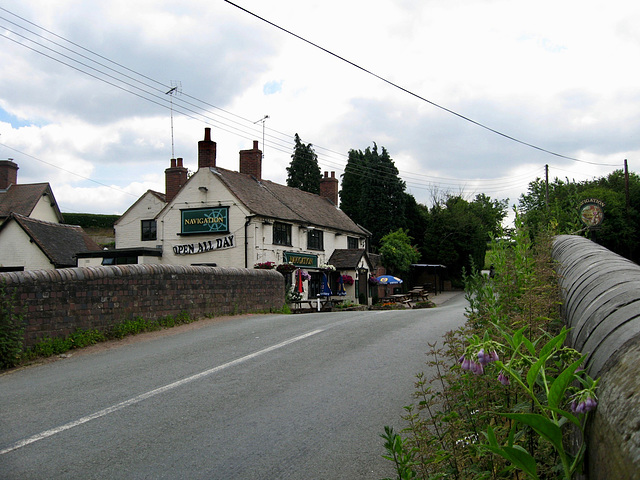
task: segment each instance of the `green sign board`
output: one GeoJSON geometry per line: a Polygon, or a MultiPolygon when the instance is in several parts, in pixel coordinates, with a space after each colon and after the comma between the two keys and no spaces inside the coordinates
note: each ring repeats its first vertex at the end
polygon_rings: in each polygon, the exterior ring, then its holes
{"type": "Polygon", "coordinates": [[[284,252],[284,263],[292,263],[296,266],[301,267],[313,268],[317,268],[318,264],[318,259],[317,255],[306,254],[291,252],[284,252]]]}
{"type": "Polygon", "coordinates": [[[206,208],[181,210],[182,218],[182,234],[217,233],[227,233],[229,230],[229,221],[228,217],[229,211],[229,207],[218,207],[214,208],[206,208]]]}

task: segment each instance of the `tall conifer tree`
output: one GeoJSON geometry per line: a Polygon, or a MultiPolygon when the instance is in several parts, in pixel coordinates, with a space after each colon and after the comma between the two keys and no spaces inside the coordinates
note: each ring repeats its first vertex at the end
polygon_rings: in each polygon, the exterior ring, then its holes
{"type": "Polygon", "coordinates": [[[310,143],[305,145],[301,140],[297,132],[294,137],[295,143],[291,162],[287,170],[288,175],[287,180],[287,186],[297,188],[301,190],[316,194],[320,193],[321,172],[317,160],[317,156],[310,143]]]}

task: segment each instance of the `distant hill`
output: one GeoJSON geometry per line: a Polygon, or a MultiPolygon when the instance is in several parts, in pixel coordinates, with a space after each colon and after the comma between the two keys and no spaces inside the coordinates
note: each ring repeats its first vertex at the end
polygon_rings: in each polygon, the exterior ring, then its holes
{"type": "Polygon", "coordinates": [[[117,215],[91,214],[81,213],[62,213],[65,224],[77,225],[81,226],[86,233],[100,246],[108,248],[114,248],[115,244],[114,223],[121,216],[117,215]]]}

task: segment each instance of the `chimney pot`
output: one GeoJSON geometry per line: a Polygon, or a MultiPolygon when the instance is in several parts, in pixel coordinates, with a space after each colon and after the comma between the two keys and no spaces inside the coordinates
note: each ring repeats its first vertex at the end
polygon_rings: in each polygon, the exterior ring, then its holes
{"type": "Polygon", "coordinates": [[[334,205],[338,206],[338,180],[335,176],[335,172],[331,172],[331,176],[329,179],[329,172],[325,171],[324,176],[320,181],[320,196],[324,197],[331,201],[334,205]]]}
{"type": "Polygon", "coordinates": [[[165,170],[165,199],[168,204],[175,197],[187,180],[187,169],[182,166],[182,158],[171,159],[171,167],[165,170]]]}
{"type": "Polygon", "coordinates": [[[17,172],[19,168],[17,164],[12,161],[14,159],[9,159],[0,161],[0,189],[7,189],[13,184],[17,184],[17,172]]]}
{"type": "Polygon", "coordinates": [[[242,150],[239,152],[240,156],[240,173],[249,174],[261,181],[262,155],[262,151],[258,147],[258,141],[253,141],[253,149],[249,150],[242,150]]]}
{"type": "Polygon", "coordinates": [[[216,143],[211,140],[211,128],[206,126],[204,140],[198,141],[198,169],[203,168],[216,167],[216,143]]]}

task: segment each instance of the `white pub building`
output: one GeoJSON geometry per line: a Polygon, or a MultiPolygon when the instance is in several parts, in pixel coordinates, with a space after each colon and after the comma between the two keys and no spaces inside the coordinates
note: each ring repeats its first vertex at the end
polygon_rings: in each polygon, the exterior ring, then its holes
{"type": "Polygon", "coordinates": [[[256,140],[252,149],[240,151],[239,172],[216,167],[216,143],[212,141],[210,128],[205,128],[204,140],[198,142],[198,170],[189,178],[181,158],[171,160],[171,166],[165,170],[166,194],[148,190],[115,223],[116,250],[79,254],[78,266],[126,264],[130,263],[196,265],[247,268],[278,266],[296,267],[304,271],[304,297],[313,298],[320,292],[323,267],[332,264],[336,270],[329,275],[331,289],[336,292],[340,278],[348,280],[344,285],[347,299],[370,302],[368,279],[373,269],[366,247],[369,233],[355,223],[338,208],[338,180],[333,172],[325,172],[321,182],[321,195],[316,195],[262,179],[262,153],[256,140]]]}

